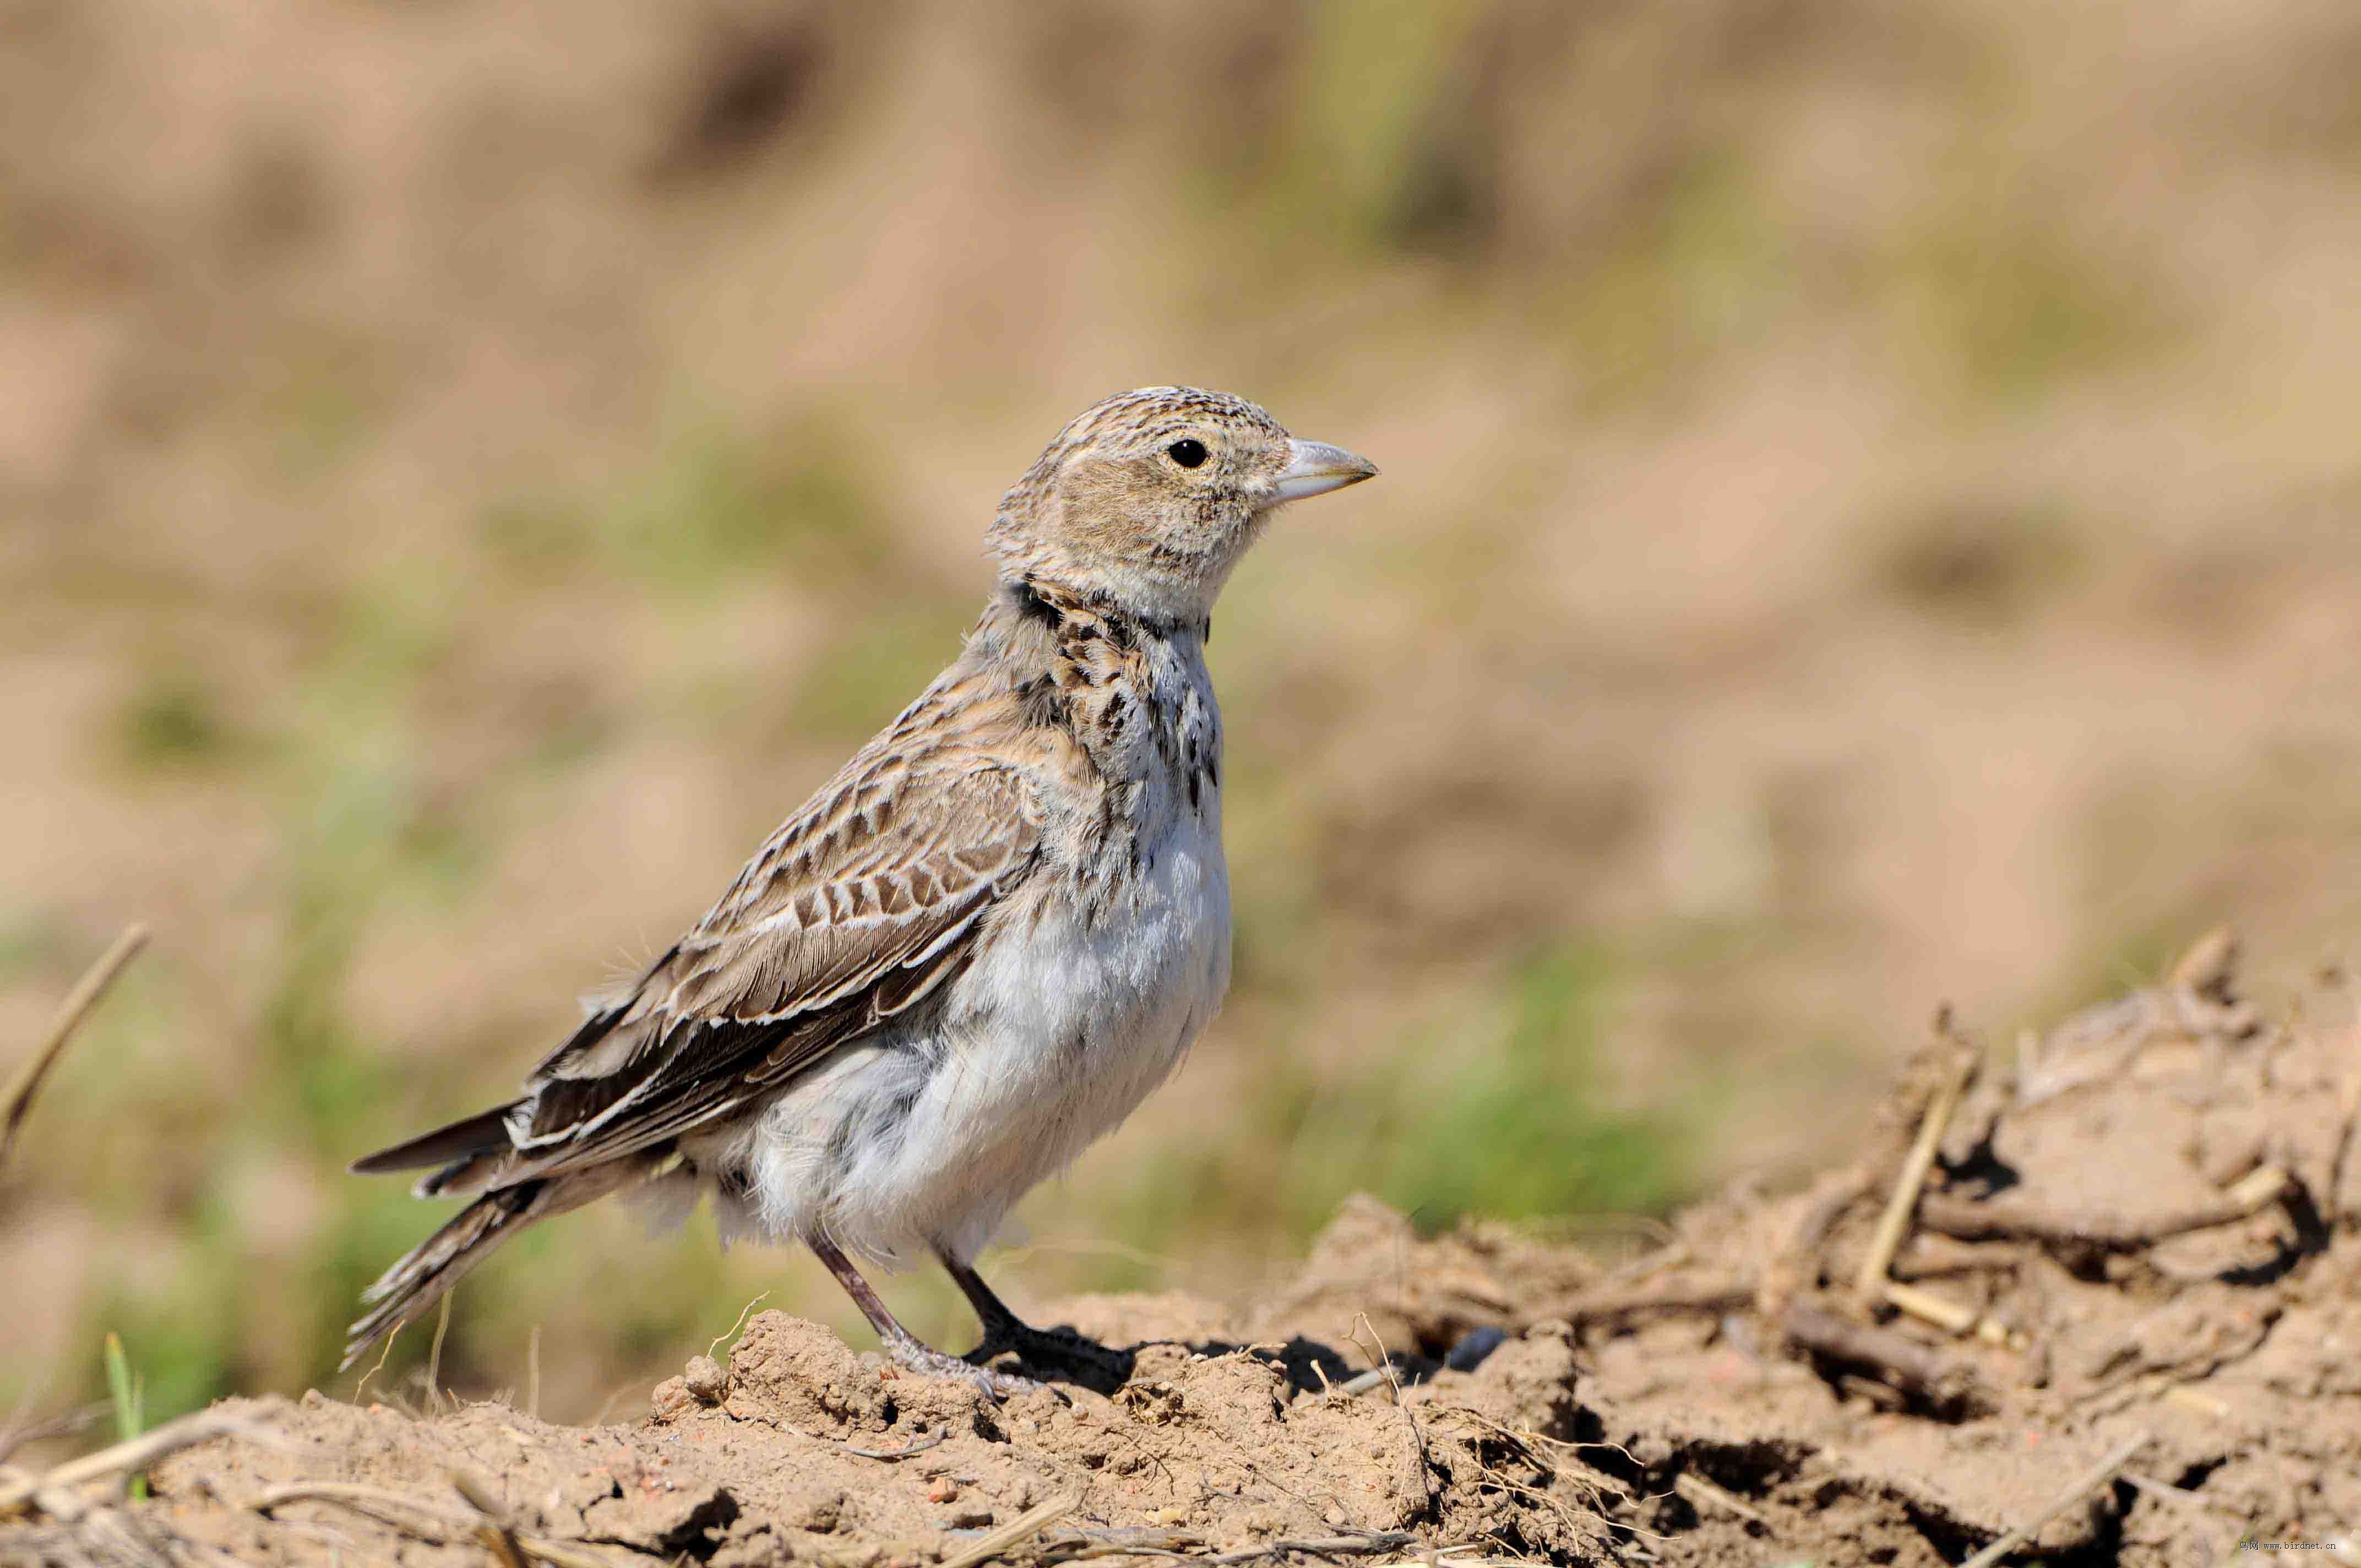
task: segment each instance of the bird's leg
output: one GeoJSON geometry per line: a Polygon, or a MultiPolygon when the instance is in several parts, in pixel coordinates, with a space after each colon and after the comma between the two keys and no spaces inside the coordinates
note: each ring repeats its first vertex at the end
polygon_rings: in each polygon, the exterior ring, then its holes
{"type": "Polygon", "coordinates": [[[824,1237],[807,1237],[808,1245],[847,1291],[880,1337],[886,1353],[896,1365],[925,1376],[959,1377],[978,1385],[996,1399],[1038,1387],[1038,1383],[997,1372],[928,1347],[901,1325],[882,1299],[840,1250],[824,1237]]]}
{"type": "Polygon", "coordinates": [[[996,1294],[972,1267],[952,1258],[947,1253],[938,1255],[976,1312],[983,1333],[979,1352],[988,1349],[994,1351],[1016,1348],[1016,1340],[1030,1329],[996,1294]]]}
{"type": "Polygon", "coordinates": [[[1127,1353],[1104,1346],[1066,1327],[1040,1331],[1025,1322],[1001,1299],[972,1266],[940,1252],[939,1256],[978,1315],[983,1341],[967,1360],[984,1365],[1003,1351],[1013,1351],[1027,1365],[1049,1365],[1083,1372],[1082,1381],[1113,1389],[1127,1379],[1137,1358],[1127,1353]]]}

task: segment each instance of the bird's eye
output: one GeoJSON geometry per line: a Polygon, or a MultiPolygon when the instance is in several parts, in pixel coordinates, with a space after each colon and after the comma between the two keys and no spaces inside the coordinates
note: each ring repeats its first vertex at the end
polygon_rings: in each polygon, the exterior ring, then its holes
{"type": "Polygon", "coordinates": [[[1209,455],[1207,447],[1201,442],[1193,438],[1184,438],[1170,444],[1167,449],[1168,455],[1178,464],[1185,468],[1196,468],[1206,461],[1209,455]]]}

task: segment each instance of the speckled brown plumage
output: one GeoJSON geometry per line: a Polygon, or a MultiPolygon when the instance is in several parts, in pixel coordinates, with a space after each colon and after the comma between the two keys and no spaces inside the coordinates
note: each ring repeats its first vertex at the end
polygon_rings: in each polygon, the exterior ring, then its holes
{"type": "Polygon", "coordinates": [[[1026,1333],[966,1265],[1024,1190],[1118,1122],[1170,1069],[1217,1005],[1227,978],[1227,882],[1219,847],[1220,718],[1202,658],[1213,598],[1275,506],[1373,474],[1351,454],[1293,440],[1257,406],[1222,393],[1152,388],[1106,400],[1072,422],[1005,498],[990,533],[1002,579],[958,660],[773,835],[700,922],[534,1069],[517,1100],[368,1157],[360,1172],[430,1168],[420,1194],[473,1195],[473,1204],[379,1279],[352,1335],[351,1355],[425,1308],[481,1255],[523,1225],[628,1187],[712,1193],[728,1228],[809,1243],[835,1268],[906,1364],[936,1371],[953,1365],[903,1334],[841,1250],[893,1261],[923,1248],[943,1256],[995,1332],[1026,1333]]]}

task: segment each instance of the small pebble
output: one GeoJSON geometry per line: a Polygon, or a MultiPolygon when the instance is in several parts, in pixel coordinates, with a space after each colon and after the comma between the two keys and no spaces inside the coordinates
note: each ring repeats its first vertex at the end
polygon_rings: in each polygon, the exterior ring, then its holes
{"type": "Polygon", "coordinates": [[[956,1500],[959,1495],[958,1484],[947,1475],[937,1478],[930,1486],[928,1493],[928,1501],[937,1504],[944,1504],[956,1500]]]}

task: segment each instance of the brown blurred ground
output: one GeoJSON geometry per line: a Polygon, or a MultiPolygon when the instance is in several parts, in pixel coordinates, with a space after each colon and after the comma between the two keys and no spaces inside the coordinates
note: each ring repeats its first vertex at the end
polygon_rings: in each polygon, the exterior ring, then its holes
{"type": "MultiPolygon", "coordinates": [[[[1178,379],[1232,388],[1380,463],[1386,478],[1278,530],[1228,594],[1212,655],[1228,703],[1240,979],[1229,1012],[1158,1107],[1031,1207],[1038,1248],[1007,1263],[1016,1294],[1238,1276],[1302,1236],[1356,1184],[1424,1213],[1644,1209],[1740,1164],[1803,1165],[1944,993],[2040,1009],[2111,988],[2219,916],[2274,952],[2335,953],[2357,923],[2361,490],[2350,393],[2361,332],[2361,19],[2345,0],[2217,0],[2158,8],[1770,0],[1647,5],[445,4],[422,7],[0,0],[0,1042],[28,1041],[82,962],[134,916],[159,936],[47,1100],[0,1219],[0,1386],[91,1387],[102,1332],[121,1329],[159,1408],[323,1376],[351,1291],[433,1218],[341,1162],[510,1083],[590,989],[693,918],[764,831],[950,653],[987,579],[979,536],[997,493],[1071,411],[1117,387],[1178,379]]],[[[542,1324],[549,1412],[577,1416],[722,1330],[747,1296],[846,1317],[801,1261],[642,1236],[622,1214],[584,1216],[516,1247],[460,1294],[445,1380],[512,1384],[542,1324]]],[[[964,1334],[945,1291],[902,1286],[929,1330],[964,1334]]]]}

